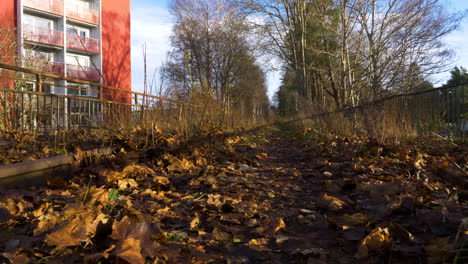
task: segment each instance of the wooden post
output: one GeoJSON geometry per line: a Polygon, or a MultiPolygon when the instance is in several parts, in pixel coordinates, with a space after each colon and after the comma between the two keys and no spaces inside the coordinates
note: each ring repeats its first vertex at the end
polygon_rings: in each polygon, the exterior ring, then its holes
{"type": "Polygon", "coordinates": [[[37,74],[36,77],[37,90],[40,94],[41,93],[43,92],[42,85],[42,76],[41,74],[37,74]]]}

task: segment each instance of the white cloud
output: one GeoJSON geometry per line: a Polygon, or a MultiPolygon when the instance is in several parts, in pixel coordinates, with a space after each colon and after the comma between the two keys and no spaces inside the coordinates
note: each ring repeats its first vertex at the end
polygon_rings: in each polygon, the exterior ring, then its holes
{"type": "Polygon", "coordinates": [[[143,45],[146,43],[147,55],[147,68],[148,75],[152,75],[155,69],[158,70],[165,59],[167,53],[170,49],[170,37],[172,26],[169,11],[164,8],[147,6],[149,7],[142,7],[132,8],[131,34],[132,40],[132,50],[131,54],[132,58],[132,90],[143,92],[144,75],[143,45]]]}

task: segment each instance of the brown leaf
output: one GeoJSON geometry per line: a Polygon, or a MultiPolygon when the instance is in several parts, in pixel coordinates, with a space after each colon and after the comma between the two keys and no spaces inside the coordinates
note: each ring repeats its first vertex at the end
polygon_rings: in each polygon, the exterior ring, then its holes
{"type": "Polygon", "coordinates": [[[13,264],[27,264],[32,263],[32,260],[22,252],[17,252],[15,253],[2,253],[3,257],[7,258],[13,264]]]}
{"type": "Polygon", "coordinates": [[[169,191],[171,187],[171,183],[167,177],[159,176],[154,176],[153,178],[154,180],[152,188],[157,191],[169,191]]]}
{"type": "Polygon", "coordinates": [[[88,264],[92,264],[97,263],[100,258],[105,258],[105,259],[109,258],[111,252],[115,249],[115,245],[112,245],[111,247],[107,249],[103,252],[101,252],[89,255],[86,255],[84,259],[84,263],[88,264]]]}
{"type": "Polygon", "coordinates": [[[63,220],[62,216],[59,212],[55,211],[50,212],[50,213],[43,215],[38,218],[39,222],[34,230],[34,235],[37,235],[47,231],[53,228],[54,227],[63,220]]]}
{"type": "Polygon", "coordinates": [[[207,203],[208,205],[212,205],[218,208],[220,208],[224,202],[224,198],[220,195],[218,194],[209,194],[208,196],[207,203]]]}
{"type": "Polygon", "coordinates": [[[142,222],[135,218],[131,218],[125,215],[120,221],[113,223],[112,229],[112,233],[110,237],[114,240],[118,241],[117,244],[124,243],[123,241],[130,239],[134,239],[138,241],[140,247],[143,251],[142,253],[146,256],[154,256],[155,252],[154,244],[151,238],[153,236],[163,232],[157,227],[146,222],[142,222]]]}
{"type": "Polygon", "coordinates": [[[118,181],[119,190],[125,190],[125,189],[138,187],[138,186],[137,182],[133,179],[123,179],[118,181]]]}
{"type": "Polygon", "coordinates": [[[169,155],[165,155],[165,157],[164,157],[170,164],[167,168],[168,171],[173,172],[182,172],[187,171],[191,169],[195,168],[195,167],[192,162],[191,162],[184,158],[180,159],[179,159],[176,157],[169,155]]]}
{"type": "Polygon", "coordinates": [[[281,218],[271,220],[267,221],[264,225],[257,227],[253,232],[258,235],[263,236],[267,236],[271,237],[272,236],[279,231],[285,228],[286,226],[284,220],[281,218]]]}
{"type": "Polygon", "coordinates": [[[231,240],[231,235],[228,233],[221,231],[219,228],[215,227],[212,232],[213,238],[218,241],[222,241],[226,242],[231,240]]]}
{"type": "Polygon", "coordinates": [[[76,214],[73,219],[66,224],[61,226],[59,229],[51,233],[46,236],[46,243],[51,246],[54,246],[60,249],[70,246],[76,246],[80,244],[85,241],[89,241],[93,237],[96,232],[97,225],[101,222],[106,221],[106,217],[103,213],[98,215],[95,211],[88,210],[86,211],[82,211],[76,214]]]}
{"type": "Polygon", "coordinates": [[[155,171],[147,166],[142,164],[134,164],[126,166],[122,171],[122,173],[125,177],[136,178],[144,178],[148,176],[146,175],[155,175],[155,171]]]}
{"type": "Polygon", "coordinates": [[[199,215],[195,216],[190,223],[190,230],[195,230],[198,226],[200,223],[200,218],[197,216],[199,215]]]}
{"type": "Polygon", "coordinates": [[[139,238],[150,235],[151,227],[148,223],[144,222],[140,222],[135,218],[131,218],[125,215],[120,221],[116,221],[113,223],[112,230],[111,238],[115,240],[124,240],[128,238],[139,238]]]}
{"type": "Polygon", "coordinates": [[[344,207],[345,203],[345,202],[337,198],[324,193],[317,202],[317,204],[319,207],[333,211],[338,211],[342,209],[344,207]]]}
{"type": "Polygon", "coordinates": [[[361,213],[357,213],[352,215],[346,214],[344,214],[339,220],[340,225],[344,226],[347,225],[364,225],[368,223],[369,221],[369,219],[367,215],[361,213]]]}
{"type": "Polygon", "coordinates": [[[96,171],[96,174],[100,177],[104,178],[108,183],[113,183],[125,177],[125,175],[119,172],[106,168],[101,168],[96,171]]]}
{"type": "Polygon", "coordinates": [[[279,231],[285,228],[286,226],[283,219],[281,218],[280,218],[273,220],[271,223],[270,229],[272,232],[272,234],[274,234],[279,231]]]}
{"type": "Polygon", "coordinates": [[[118,242],[114,251],[114,255],[122,259],[123,259],[129,263],[140,264],[145,264],[145,258],[142,256],[141,251],[141,247],[140,240],[135,238],[129,238],[118,242]]]}
{"type": "Polygon", "coordinates": [[[94,205],[99,202],[100,204],[104,204],[104,205],[109,203],[108,194],[110,192],[102,187],[96,187],[92,186],[89,193],[90,197],[86,204],[89,205],[94,205]]]}
{"type": "Polygon", "coordinates": [[[370,234],[365,237],[363,241],[361,241],[357,254],[354,256],[357,258],[366,258],[368,255],[370,250],[377,251],[381,250],[390,245],[391,239],[390,237],[388,228],[382,228],[378,227],[371,231],[370,234]]]}

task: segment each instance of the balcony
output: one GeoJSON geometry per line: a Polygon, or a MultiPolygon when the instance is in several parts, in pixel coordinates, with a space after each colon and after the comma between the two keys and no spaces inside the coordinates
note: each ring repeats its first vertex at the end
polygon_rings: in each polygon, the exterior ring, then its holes
{"type": "Polygon", "coordinates": [[[37,27],[29,25],[24,25],[24,29],[23,36],[24,40],[27,41],[50,45],[63,47],[63,32],[49,29],[47,28],[37,27]]]}
{"type": "Polygon", "coordinates": [[[47,68],[51,74],[52,73],[57,74],[57,75],[64,76],[64,65],[63,63],[55,62],[48,62],[47,64],[47,68]]]}
{"type": "Polygon", "coordinates": [[[23,3],[24,7],[29,7],[29,8],[45,12],[63,16],[63,7],[64,9],[63,1],[57,0],[23,0],[23,3]]]}
{"type": "Polygon", "coordinates": [[[67,4],[66,7],[66,13],[67,17],[75,20],[85,22],[90,24],[99,25],[99,12],[95,10],[87,8],[82,7],[74,4],[67,4]]]}
{"type": "Polygon", "coordinates": [[[67,48],[79,50],[94,53],[100,53],[100,41],[96,39],[88,38],[79,36],[74,34],[68,33],[67,36],[67,48]]]}
{"type": "Polygon", "coordinates": [[[94,82],[99,82],[100,80],[100,75],[98,70],[94,68],[86,67],[84,66],[67,64],[67,77],[70,78],[78,79],[83,80],[94,82]]]}
{"type": "Polygon", "coordinates": [[[23,66],[37,71],[42,72],[53,73],[62,76],[64,75],[64,64],[59,62],[52,62],[48,61],[38,58],[23,58],[23,66]]]}

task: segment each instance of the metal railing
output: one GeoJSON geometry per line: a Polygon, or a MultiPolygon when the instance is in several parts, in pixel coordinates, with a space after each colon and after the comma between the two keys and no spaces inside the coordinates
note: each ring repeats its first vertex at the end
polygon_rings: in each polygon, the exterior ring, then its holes
{"type": "Polygon", "coordinates": [[[383,138],[405,136],[436,135],[446,137],[458,137],[465,138],[468,134],[468,84],[424,90],[401,94],[396,94],[353,107],[303,117],[294,121],[311,120],[315,126],[321,126],[327,130],[337,134],[367,133],[370,137],[383,138]]]}
{"type": "Polygon", "coordinates": [[[63,32],[46,28],[33,26],[31,25],[25,24],[23,27],[24,31],[23,32],[24,40],[39,43],[63,47],[64,43],[63,32]]]}
{"type": "Polygon", "coordinates": [[[67,64],[67,77],[68,77],[81,80],[89,80],[95,82],[99,82],[100,80],[100,76],[99,71],[95,68],[94,68],[78,65],[67,64]]]}
{"type": "Polygon", "coordinates": [[[0,131],[18,131],[36,134],[75,129],[89,129],[117,127],[127,127],[145,124],[154,124],[168,122],[176,122],[183,123],[182,118],[193,117],[186,112],[195,109],[190,104],[161,97],[135,92],[91,82],[32,70],[4,64],[0,64],[0,115],[0,131]]]}
{"type": "Polygon", "coordinates": [[[68,33],[67,36],[67,47],[73,49],[85,51],[93,53],[100,53],[100,41],[96,39],[89,38],[76,35],[77,34],[68,33]]]}
{"type": "Polygon", "coordinates": [[[77,20],[88,23],[96,25],[99,25],[99,12],[96,10],[88,8],[85,8],[74,4],[68,3],[66,5],[66,9],[67,17],[71,19],[77,20]]]}
{"type": "Polygon", "coordinates": [[[35,9],[46,12],[58,15],[63,15],[63,1],[57,0],[23,0],[23,5],[30,8],[35,9]]]}
{"type": "Polygon", "coordinates": [[[38,71],[44,71],[64,76],[64,64],[59,62],[48,61],[44,59],[36,58],[30,58],[24,59],[24,57],[22,63],[25,68],[29,68],[38,71]]]}

